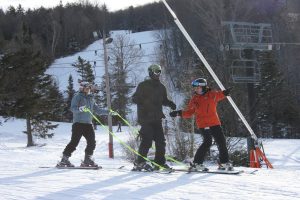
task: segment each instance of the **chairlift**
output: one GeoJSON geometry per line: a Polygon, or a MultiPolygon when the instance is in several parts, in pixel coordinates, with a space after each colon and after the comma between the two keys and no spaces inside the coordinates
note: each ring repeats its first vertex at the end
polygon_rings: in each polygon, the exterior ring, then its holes
{"type": "Polygon", "coordinates": [[[259,83],[261,78],[260,66],[258,62],[255,60],[249,60],[245,59],[243,60],[233,60],[231,64],[231,76],[234,83],[259,83]]]}

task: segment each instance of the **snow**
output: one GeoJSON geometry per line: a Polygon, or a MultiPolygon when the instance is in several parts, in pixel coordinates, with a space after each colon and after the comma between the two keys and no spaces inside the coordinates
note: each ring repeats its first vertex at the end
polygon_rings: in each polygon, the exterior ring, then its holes
{"type": "MultiPolygon", "coordinates": [[[[104,199],[112,200],[127,199],[224,199],[300,199],[300,140],[276,139],[269,139],[263,141],[267,157],[273,165],[274,169],[261,168],[254,174],[245,173],[238,175],[194,174],[188,174],[181,172],[166,174],[131,172],[132,164],[126,161],[120,145],[114,139],[114,159],[108,158],[108,134],[106,128],[100,126],[96,132],[97,146],[94,155],[96,162],[104,167],[100,170],[60,170],[53,168],[38,168],[42,166],[55,166],[60,159],[61,153],[69,141],[72,123],[60,123],[52,139],[35,139],[35,143],[44,144],[46,146],[26,148],[26,136],[23,132],[26,124],[25,120],[15,119],[2,124],[0,131],[0,197],[5,200],[20,199],[26,200],[31,199],[104,199]],[[124,170],[117,170],[121,166],[125,166],[124,170]]],[[[75,164],[79,165],[84,155],[85,141],[83,138],[70,160],[75,164]]],[[[122,127],[123,132],[115,134],[125,142],[129,136],[128,127],[122,127]]],[[[252,168],[236,167],[247,172],[252,172],[252,168]]],[[[118,128],[113,126],[114,131],[118,128]]]]}
{"type": "MultiPolygon", "coordinates": [[[[60,170],[53,168],[39,168],[46,166],[53,167],[60,159],[61,153],[70,140],[72,123],[59,123],[58,128],[53,131],[55,135],[50,139],[39,139],[35,138],[35,142],[43,146],[26,148],[27,136],[22,132],[26,130],[26,120],[18,119],[11,119],[0,127],[0,198],[6,200],[37,200],[58,200],[105,199],[109,200],[130,199],[162,199],[166,200],[183,199],[262,199],[300,199],[300,140],[274,139],[263,140],[264,147],[267,157],[274,166],[272,170],[264,168],[260,169],[254,174],[249,174],[254,169],[241,167],[235,169],[247,171],[240,175],[190,174],[179,172],[168,174],[130,172],[132,164],[126,161],[121,145],[114,138],[114,159],[108,158],[108,144],[109,138],[107,128],[99,126],[96,132],[97,145],[94,155],[95,161],[104,168],[100,170],[60,170]],[[123,170],[116,169],[121,166],[125,166],[123,170]]],[[[78,76],[75,69],[71,65],[80,56],[88,61],[97,61],[96,74],[96,82],[99,83],[104,73],[102,49],[102,41],[98,40],[82,51],[70,56],[55,60],[47,72],[55,77],[61,91],[66,90],[69,74],[73,76],[75,89],[78,88],[77,80],[78,76]],[[97,55],[93,52],[98,48],[97,55]]],[[[155,54],[158,43],[150,43],[158,40],[155,36],[156,31],[151,31],[136,33],[121,30],[110,33],[113,38],[118,34],[126,34],[138,44],[143,43],[142,47],[146,55],[155,54]]],[[[155,57],[147,56],[136,67],[137,84],[147,76],[147,67],[155,61],[155,57]]],[[[85,141],[83,137],[80,143],[70,160],[74,165],[79,165],[84,156],[85,141]]],[[[128,140],[130,131],[128,127],[122,127],[123,132],[114,134],[123,141],[128,140]]],[[[172,93],[173,100],[179,105],[182,100],[180,95],[172,93]]],[[[114,131],[118,128],[113,126],[114,131]]]]}

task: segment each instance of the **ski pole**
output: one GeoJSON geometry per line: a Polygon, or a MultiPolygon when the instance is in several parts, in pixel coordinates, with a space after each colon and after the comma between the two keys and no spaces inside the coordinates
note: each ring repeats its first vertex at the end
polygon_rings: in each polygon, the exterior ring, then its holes
{"type": "Polygon", "coordinates": [[[91,109],[85,108],[86,112],[89,112],[96,121],[103,127],[109,131],[109,134],[111,134],[118,142],[137,155],[141,157],[145,160],[148,161],[154,165],[162,169],[166,169],[166,168],[160,165],[153,161],[152,161],[146,157],[145,157],[140,154],[134,149],[132,148],[120,139],[111,131],[110,132],[108,127],[101,123],[101,121],[89,110],[91,109]]]}
{"type": "MultiPolygon", "coordinates": [[[[183,34],[189,43],[203,63],[206,68],[214,79],[220,88],[221,90],[225,90],[225,88],[213,70],[194,42],[181,23],[174,12],[170,7],[166,1],[167,0],[162,0],[162,1],[172,16],[174,20],[175,23],[183,34]]],[[[230,103],[240,118],[243,122],[250,134],[252,138],[256,141],[257,141],[257,137],[245,118],[233,100],[230,96],[227,96],[227,98],[230,103]]]]}
{"type": "MultiPolygon", "coordinates": [[[[135,132],[137,137],[138,133],[138,130],[132,126],[129,122],[122,117],[118,112],[114,111],[111,109],[110,112],[115,114],[116,115],[126,123],[124,124],[127,124],[134,132],[134,134],[135,132]]],[[[178,164],[186,166],[185,165],[185,164],[179,161],[178,161],[171,157],[167,155],[165,155],[166,159],[174,162],[178,164]]],[[[155,151],[155,147],[154,146],[150,147],[153,148],[155,151]]]]}

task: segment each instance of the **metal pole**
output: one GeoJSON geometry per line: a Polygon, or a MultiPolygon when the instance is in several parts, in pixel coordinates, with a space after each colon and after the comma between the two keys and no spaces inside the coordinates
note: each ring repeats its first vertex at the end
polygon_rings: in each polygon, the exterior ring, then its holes
{"type": "MultiPolygon", "coordinates": [[[[105,74],[106,89],[107,103],[108,110],[111,110],[111,98],[110,87],[110,83],[108,69],[108,59],[106,45],[106,35],[104,30],[103,32],[103,42],[104,56],[105,74]]],[[[109,136],[109,141],[108,145],[109,153],[109,158],[114,158],[113,145],[113,137],[110,133],[109,136]]],[[[112,132],[112,117],[109,113],[108,118],[108,123],[109,131],[112,132]]]]}
{"type": "MultiPolygon", "coordinates": [[[[189,35],[179,20],[176,15],[167,3],[166,0],[162,0],[164,4],[165,5],[172,16],[174,20],[174,21],[178,27],[190,44],[207,69],[216,82],[220,88],[221,90],[225,90],[225,88],[206,60],[189,35]]],[[[228,101],[229,101],[248,130],[252,138],[256,141],[257,141],[257,137],[252,129],[239,109],[236,105],[232,98],[229,96],[227,96],[228,101]]]]}

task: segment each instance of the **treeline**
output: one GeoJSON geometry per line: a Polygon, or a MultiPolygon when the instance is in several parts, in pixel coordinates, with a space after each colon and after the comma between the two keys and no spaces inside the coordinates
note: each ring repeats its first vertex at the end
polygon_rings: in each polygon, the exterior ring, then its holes
{"type": "Polygon", "coordinates": [[[26,10],[20,5],[16,8],[11,6],[6,11],[0,10],[0,54],[14,49],[14,43],[22,33],[22,29],[25,25],[29,30],[32,37],[39,46],[42,51],[51,58],[55,58],[76,52],[85,47],[94,40],[93,33],[95,31],[103,31],[104,19],[107,12],[106,8],[102,6],[92,4],[87,1],[84,3],[69,3],[64,6],[63,5],[59,5],[53,8],[40,8],[32,10],[30,9],[26,10]]]}
{"type": "Polygon", "coordinates": [[[161,3],[151,3],[143,6],[135,7],[135,8],[131,6],[128,9],[122,10],[117,11],[110,14],[110,22],[111,22],[110,26],[112,30],[122,29],[127,30],[132,30],[132,32],[136,32],[152,30],[164,28],[165,22],[164,18],[167,17],[171,22],[171,19],[169,15],[166,11],[164,5],[161,3]]]}

